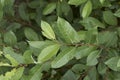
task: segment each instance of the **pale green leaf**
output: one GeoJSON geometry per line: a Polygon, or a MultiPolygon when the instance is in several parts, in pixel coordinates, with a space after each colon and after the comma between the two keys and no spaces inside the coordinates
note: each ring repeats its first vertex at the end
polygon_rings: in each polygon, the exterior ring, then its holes
{"type": "Polygon", "coordinates": [[[58,18],[57,23],[54,27],[53,25],[55,32],[56,30],[56,34],[60,37],[61,40],[67,43],[75,43],[79,42],[79,37],[77,33],[73,28],[70,23],[69,23],[65,20],[59,17],[58,18]]]}
{"type": "Polygon", "coordinates": [[[118,67],[117,66],[119,59],[119,57],[113,57],[109,59],[104,63],[109,67],[109,68],[115,71],[118,71],[118,67]]]}
{"type": "Polygon", "coordinates": [[[117,67],[120,67],[120,60],[119,58],[117,65],[117,67]]]}
{"type": "Polygon", "coordinates": [[[47,47],[42,50],[38,57],[38,61],[39,63],[43,63],[43,62],[48,60],[57,54],[58,50],[59,50],[60,46],[59,44],[53,44],[55,45],[51,45],[47,47]]]}
{"type": "Polygon", "coordinates": [[[12,64],[12,66],[17,66],[19,64],[23,64],[24,63],[24,59],[22,55],[15,53],[11,47],[4,47],[3,51],[6,58],[8,58],[12,64]]]}
{"type": "Polygon", "coordinates": [[[84,18],[88,17],[91,13],[92,9],[92,4],[90,0],[88,0],[86,4],[84,6],[82,12],[82,14],[81,14],[83,18],[84,18]]]}
{"type": "Polygon", "coordinates": [[[76,5],[77,6],[82,4],[86,2],[88,0],[69,0],[68,4],[72,5],[76,5]]]}
{"type": "Polygon", "coordinates": [[[30,63],[34,63],[34,60],[32,56],[32,51],[30,50],[26,50],[23,55],[25,62],[25,63],[29,64],[30,63]]]}
{"type": "Polygon", "coordinates": [[[90,66],[96,65],[98,62],[97,58],[99,57],[99,50],[98,52],[97,50],[92,52],[88,55],[87,60],[87,65],[90,66]]]}
{"type": "Polygon", "coordinates": [[[16,71],[14,75],[15,76],[12,76],[11,80],[20,80],[20,79],[22,76],[24,71],[24,67],[19,67],[21,68],[16,69],[16,71]]]}
{"type": "Polygon", "coordinates": [[[47,22],[43,21],[41,21],[41,27],[43,31],[43,33],[42,31],[43,35],[49,39],[56,39],[55,36],[54,32],[51,27],[47,22]]]}
{"type": "Polygon", "coordinates": [[[12,66],[8,63],[6,63],[0,62],[0,66],[12,66]]]}
{"type": "Polygon", "coordinates": [[[106,0],[99,0],[102,5],[105,1],[106,0]]]}
{"type": "Polygon", "coordinates": [[[43,14],[46,15],[47,15],[51,13],[55,10],[56,6],[56,3],[49,3],[43,10],[43,14]]]}
{"type": "Polygon", "coordinates": [[[61,67],[70,61],[74,56],[76,48],[70,47],[71,48],[66,48],[61,52],[59,53],[57,57],[53,60],[51,64],[52,66],[52,68],[60,68],[61,67]]]}

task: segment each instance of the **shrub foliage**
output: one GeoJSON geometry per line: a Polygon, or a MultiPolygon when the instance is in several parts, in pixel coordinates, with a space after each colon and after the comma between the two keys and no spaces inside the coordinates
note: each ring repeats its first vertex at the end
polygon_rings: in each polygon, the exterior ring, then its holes
{"type": "Polygon", "coordinates": [[[0,0],[0,80],[120,80],[120,25],[119,21],[120,21],[120,0],[0,0]]]}

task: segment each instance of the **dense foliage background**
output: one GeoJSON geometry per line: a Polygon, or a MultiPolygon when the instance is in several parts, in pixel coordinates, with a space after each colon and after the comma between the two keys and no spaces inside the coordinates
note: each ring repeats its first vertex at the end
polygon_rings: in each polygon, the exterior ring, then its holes
{"type": "Polygon", "coordinates": [[[120,22],[119,24],[120,18],[120,0],[0,0],[0,80],[120,80],[120,22]]]}

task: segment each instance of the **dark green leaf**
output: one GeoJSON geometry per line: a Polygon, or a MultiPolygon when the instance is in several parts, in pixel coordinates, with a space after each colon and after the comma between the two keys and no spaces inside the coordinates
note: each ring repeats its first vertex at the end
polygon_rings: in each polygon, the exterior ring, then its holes
{"type": "Polygon", "coordinates": [[[110,25],[114,25],[112,26],[117,25],[118,22],[116,17],[115,17],[111,11],[104,11],[103,14],[103,18],[106,23],[110,25]]]}
{"type": "Polygon", "coordinates": [[[32,29],[30,28],[25,28],[24,32],[27,39],[31,41],[39,40],[37,33],[32,29]]]}
{"type": "Polygon", "coordinates": [[[9,45],[12,46],[16,44],[17,43],[17,39],[15,35],[12,31],[8,31],[10,32],[6,32],[4,35],[4,42],[9,45]]]}

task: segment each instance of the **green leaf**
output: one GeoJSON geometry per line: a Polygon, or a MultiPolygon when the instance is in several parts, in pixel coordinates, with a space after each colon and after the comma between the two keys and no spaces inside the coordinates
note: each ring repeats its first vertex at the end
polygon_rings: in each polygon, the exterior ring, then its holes
{"type": "Polygon", "coordinates": [[[42,74],[40,70],[37,70],[32,76],[31,74],[31,78],[28,80],[41,80],[42,76],[42,74]]]}
{"type": "Polygon", "coordinates": [[[80,41],[81,40],[85,40],[86,31],[79,31],[77,32],[79,36],[80,41]]]}
{"type": "Polygon", "coordinates": [[[4,35],[4,42],[9,45],[12,46],[16,44],[17,43],[17,39],[15,35],[12,31],[8,31],[10,32],[6,32],[4,35]]]}
{"type": "Polygon", "coordinates": [[[3,7],[4,3],[3,5],[2,1],[0,1],[0,22],[2,20],[3,16],[3,7]]]}
{"type": "Polygon", "coordinates": [[[52,68],[60,68],[61,67],[70,61],[74,56],[76,48],[72,47],[68,48],[66,48],[61,52],[59,53],[57,57],[53,60],[51,64],[52,68]]]}
{"type": "Polygon", "coordinates": [[[62,1],[61,6],[61,11],[63,15],[68,22],[71,22],[73,19],[73,12],[71,7],[66,1],[62,1]]]}
{"type": "Polygon", "coordinates": [[[82,71],[87,69],[88,67],[88,66],[81,64],[75,64],[72,68],[71,70],[75,73],[78,74],[82,72],[82,71]]]}
{"type": "Polygon", "coordinates": [[[5,73],[4,80],[13,80],[11,79],[12,77],[13,76],[16,74],[16,69],[15,68],[10,71],[5,73]]]}
{"type": "Polygon", "coordinates": [[[6,63],[0,62],[0,67],[3,66],[12,66],[8,63],[6,63]]]}
{"type": "Polygon", "coordinates": [[[85,28],[89,30],[90,29],[94,29],[98,27],[102,28],[106,28],[104,27],[106,26],[97,19],[93,17],[88,17],[79,22],[85,27],[85,28]]]}
{"type": "Polygon", "coordinates": [[[19,67],[21,68],[15,69],[15,68],[10,71],[11,72],[6,72],[5,75],[6,76],[0,76],[0,80],[1,78],[2,77],[2,80],[20,80],[20,79],[22,76],[24,69],[24,67],[19,67]]]}
{"type": "Polygon", "coordinates": [[[92,4],[90,0],[88,0],[86,4],[84,6],[81,14],[83,18],[85,18],[89,16],[91,14],[92,10],[92,4]]]}
{"type": "Polygon", "coordinates": [[[75,43],[79,42],[79,37],[77,33],[70,24],[71,23],[69,23],[65,20],[59,17],[58,16],[57,25],[53,26],[55,31],[56,31],[56,33],[60,38],[61,40],[67,43],[75,43]]]}
{"type": "Polygon", "coordinates": [[[117,67],[120,67],[120,57],[117,63],[117,67]]]}
{"type": "Polygon", "coordinates": [[[119,9],[113,14],[117,17],[120,17],[120,9],[119,9]]]}
{"type": "Polygon", "coordinates": [[[15,76],[12,76],[11,80],[20,80],[20,79],[22,76],[24,71],[24,67],[19,67],[21,68],[16,69],[16,71],[14,75],[15,76]]]}
{"type": "Polygon", "coordinates": [[[56,6],[56,3],[49,3],[43,10],[43,14],[46,15],[47,15],[51,13],[55,10],[56,6]]]}
{"type": "Polygon", "coordinates": [[[106,0],[99,0],[102,5],[105,1],[106,0]]]}
{"type": "Polygon", "coordinates": [[[99,74],[104,75],[106,72],[107,68],[105,64],[104,63],[100,63],[99,62],[98,67],[97,69],[99,74]]]}
{"type": "Polygon", "coordinates": [[[76,75],[70,70],[68,70],[63,76],[61,79],[62,80],[77,80],[76,75]]]}
{"type": "Polygon", "coordinates": [[[21,3],[19,6],[18,12],[19,12],[20,17],[24,20],[29,21],[29,16],[27,12],[26,13],[27,9],[26,4],[25,3],[21,3]]]}
{"type": "Polygon", "coordinates": [[[19,64],[13,57],[8,54],[6,54],[5,57],[11,62],[12,66],[18,66],[19,64]]]}
{"type": "Polygon", "coordinates": [[[93,67],[89,70],[88,75],[90,79],[91,80],[97,80],[98,76],[97,78],[97,71],[95,66],[93,67]]]}
{"type": "Polygon", "coordinates": [[[29,74],[29,76],[28,80],[41,80],[42,76],[41,67],[40,65],[38,65],[34,66],[31,70],[30,68],[29,74]]]}
{"type": "Polygon", "coordinates": [[[77,6],[82,4],[86,2],[88,0],[69,0],[68,4],[72,5],[76,5],[77,6]]]}
{"type": "Polygon", "coordinates": [[[23,55],[24,59],[26,64],[33,63],[34,63],[34,60],[32,56],[32,51],[30,50],[26,50],[23,55]]]}
{"type": "Polygon", "coordinates": [[[33,29],[29,28],[25,28],[24,32],[27,39],[31,41],[39,40],[39,38],[37,34],[33,29]]]}
{"type": "Polygon", "coordinates": [[[118,70],[117,64],[119,60],[119,57],[113,57],[109,59],[104,63],[109,67],[109,68],[115,71],[119,71],[118,70]]]}
{"type": "Polygon", "coordinates": [[[97,50],[92,52],[88,55],[87,60],[87,65],[89,66],[93,66],[97,64],[98,62],[97,58],[99,57],[99,50],[98,52],[97,50]]]}
{"type": "Polygon", "coordinates": [[[116,32],[104,31],[106,32],[102,32],[98,34],[97,38],[98,44],[102,44],[108,47],[109,46],[116,46],[117,45],[117,41],[118,39],[116,34],[118,33],[116,32]]]}
{"type": "Polygon", "coordinates": [[[8,58],[8,61],[9,59],[12,64],[12,66],[17,66],[19,64],[24,64],[24,60],[23,56],[22,56],[19,54],[15,53],[11,47],[4,47],[3,51],[6,58],[8,58]]]}
{"type": "Polygon", "coordinates": [[[115,17],[111,11],[104,11],[103,14],[103,18],[106,23],[110,25],[113,25],[114,26],[118,24],[117,18],[115,17]]]}
{"type": "Polygon", "coordinates": [[[49,39],[56,39],[55,36],[54,32],[51,27],[47,22],[43,21],[41,21],[41,27],[43,31],[42,34],[49,39]]]}
{"type": "Polygon", "coordinates": [[[30,50],[32,50],[33,54],[37,56],[38,56],[43,49],[48,46],[51,45],[55,44],[55,42],[51,41],[46,41],[48,40],[44,41],[28,41],[28,42],[30,46],[30,50]]]}
{"type": "Polygon", "coordinates": [[[94,47],[82,46],[80,48],[79,46],[76,50],[76,54],[75,55],[76,59],[80,59],[89,55],[95,48],[94,47]]]}
{"type": "Polygon", "coordinates": [[[42,50],[38,57],[38,62],[41,63],[42,63],[48,60],[57,54],[58,50],[59,50],[60,46],[59,44],[53,44],[55,45],[51,45],[47,47],[42,50]]]}
{"type": "Polygon", "coordinates": [[[85,76],[83,80],[90,80],[90,77],[89,76],[85,76]]]}

